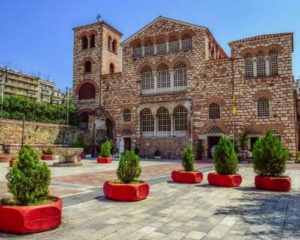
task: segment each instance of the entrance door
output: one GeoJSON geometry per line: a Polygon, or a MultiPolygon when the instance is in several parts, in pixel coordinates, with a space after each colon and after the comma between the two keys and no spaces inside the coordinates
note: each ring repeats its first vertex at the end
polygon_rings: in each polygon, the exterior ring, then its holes
{"type": "Polygon", "coordinates": [[[250,151],[252,152],[255,142],[258,140],[258,137],[250,137],[250,151]]]}
{"type": "Polygon", "coordinates": [[[124,140],[125,152],[127,150],[131,150],[131,138],[124,138],[124,140]]]}
{"type": "Polygon", "coordinates": [[[208,158],[212,158],[212,149],[217,143],[218,145],[219,139],[220,141],[220,136],[210,136],[207,138],[208,144],[208,158]]]}

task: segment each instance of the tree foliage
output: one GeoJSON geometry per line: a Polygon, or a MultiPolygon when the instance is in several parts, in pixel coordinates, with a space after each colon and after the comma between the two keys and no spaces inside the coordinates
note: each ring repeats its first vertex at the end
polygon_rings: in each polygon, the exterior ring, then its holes
{"type": "Polygon", "coordinates": [[[102,157],[110,157],[111,155],[111,144],[109,140],[107,140],[101,144],[100,155],[102,157]]]}
{"type": "Polygon", "coordinates": [[[194,171],[194,169],[195,157],[191,146],[189,145],[184,151],[184,153],[182,159],[182,165],[184,168],[184,170],[190,172],[190,171],[194,171]]]}
{"type": "Polygon", "coordinates": [[[128,149],[125,153],[121,155],[118,168],[117,171],[117,175],[119,180],[124,183],[131,183],[135,181],[137,181],[141,174],[140,159],[138,155],[133,151],[128,151],[128,149]]]}
{"type": "Polygon", "coordinates": [[[237,155],[234,149],[233,143],[232,142],[228,137],[224,136],[222,136],[219,141],[215,148],[213,155],[213,158],[216,171],[218,174],[227,175],[235,174],[237,172],[238,168],[238,160],[237,155]]]}
{"type": "MultiPolygon", "coordinates": [[[[23,118],[27,121],[32,121],[48,123],[61,124],[67,124],[67,112],[69,112],[69,125],[76,125],[76,107],[73,101],[70,100],[69,103],[66,101],[61,104],[57,104],[41,103],[33,99],[24,96],[14,95],[9,96],[5,97],[4,96],[2,113],[2,117],[7,119],[22,120],[23,118]]],[[[0,101],[0,109],[2,103],[0,101]]]]}
{"type": "Polygon", "coordinates": [[[265,136],[256,141],[253,150],[253,164],[255,172],[260,175],[265,176],[278,176],[284,173],[286,167],[286,163],[289,158],[289,153],[285,147],[279,139],[270,131],[268,131],[265,136]]]}
{"type": "Polygon", "coordinates": [[[17,162],[7,174],[6,177],[8,181],[8,186],[9,190],[13,195],[16,204],[24,206],[31,205],[35,205],[40,203],[45,200],[49,199],[49,192],[48,188],[50,183],[50,171],[46,163],[40,161],[37,153],[29,146],[23,146],[19,153],[19,157],[17,162]]]}

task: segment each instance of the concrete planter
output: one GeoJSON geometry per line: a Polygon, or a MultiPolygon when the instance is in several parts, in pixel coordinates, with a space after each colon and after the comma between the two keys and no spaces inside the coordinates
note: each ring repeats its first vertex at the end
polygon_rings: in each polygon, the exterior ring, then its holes
{"type": "Polygon", "coordinates": [[[106,181],[103,186],[103,191],[106,198],[111,200],[118,201],[139,201],[144,199],[148,197],[149,191],[149,184],[145,182],[136,183],[130,184],[126,184],[114,183],[110,181],[106,181]]]}
{"type": "Polygon", "coordinates": [[[239,187],[242,182],[242,178],[240,174],[228,175],[223,175],[215,173],[209,173],[208,177],[208,181],[210,185],[212,185],[224,187],[239,187]]]}
{"type": "Polygon", "coordinates": [[[16,206],[0,205],[0,232],[13,233],[17,234],[32,233],[40,232],[45,231],[56,228],[61,224],[62,214],[62,199],[58,198],[53,198],[55,201],[51,203],[43,205],[33,206],[16,206]]]}
{"type": "Polygon", "coordinates": [[[196,171],[192,172],[188,172],[179,170],[173,170],[171,176],[173,181],[179,183],[188,183],[192,184],[197,183],[201,183],[203,176],[202,172],[196,171]]]}
{"type": "Polygon", "coordinates": [[[282,191],[286,192],[290,191],[291,187],[291,178],[288,176],[271,177],[269,176],[256,176],[255,179],[255,185],[257,189],[267,190],[272,191],[282,191]]]}

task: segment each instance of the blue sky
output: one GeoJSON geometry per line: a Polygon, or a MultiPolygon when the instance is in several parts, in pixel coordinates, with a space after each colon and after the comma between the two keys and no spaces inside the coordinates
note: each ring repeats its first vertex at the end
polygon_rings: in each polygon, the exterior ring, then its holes
{"type": "Polygon", "coordinates": [[[27,0],[0,0],[0,64],[7,64],[26,73],[34,72],[40,73],[42,77],[49,77],[62,89],[72,84],[72,73],[73,27],[90,23],[96,21],[96,16],[99,12],[103,19],[124,33],[123,40],[160,15],[208,27],[226,52],[230,54],[228,42],[253,35],[281,32],[294,32],[293,70],[295,78],[300,78],[300,52],[299,48],[300,40],[300,0],[294,0],[160,0],[27,0]]]}

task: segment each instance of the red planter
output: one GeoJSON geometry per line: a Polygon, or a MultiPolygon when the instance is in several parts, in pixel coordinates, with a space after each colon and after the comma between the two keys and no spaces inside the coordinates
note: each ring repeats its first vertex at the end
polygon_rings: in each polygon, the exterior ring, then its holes
{"type": "Polygon", "coordinates": [[[208,181],[210,185],[214,185],[224,187],[238,187],[242,183],[242,179],[241,175],[237,174],[231,175],[223,175],[215,173],[209,173],[208,176],[208,181]]]}
{"type": "Polygon", "coordinates": [[[98,157],[97,160],[98,163],[111,163],[112,162],[112,158],[110,157],[98,157]]]}
{"type": "Polygon", "coordinates": [[[125,184],[111,183],[110,181],[106,181],[103,186],[103,191],[106,198],[109,199],[117,201],[137,201],[145,199],[148,196],[149,192],[149,184],[145,182],[138,183],[134,184],[125,184]]]}
{"type": "Polygon", "coordinates": [[[255,179],[255,184],[256,188],[265,190],[276,191],[286,191],[286,192],[290,191],[291,187],[291,178],[287,176],[272,177],[266,176],[256,176],[255,179]]]}
{"type": "Polygon", "coordinates": [[[61,224],[62,212],[62,199],[58,198],[54,198],[57,200],[55,202],[48,204],[36,206],[12,206],[0,205],[0,232],[13,233],[19,234],[24,233],[32,233],[44,231],[56,228],[61,224]]]}
{"type": "Polygon", "coordinates": [[[41,158],[43,160],[54,160],[54,156],[52,155],[42,155],[41,158]]]}
{"type": "Polygon", "coordinates": [[[182,171],[178,170],[173,170],[171,176],[173,181],[179,183],[199,183],[202,181],[203,177],[203,176],[202,172],[197,171],[191,172],[182,171]]]}

